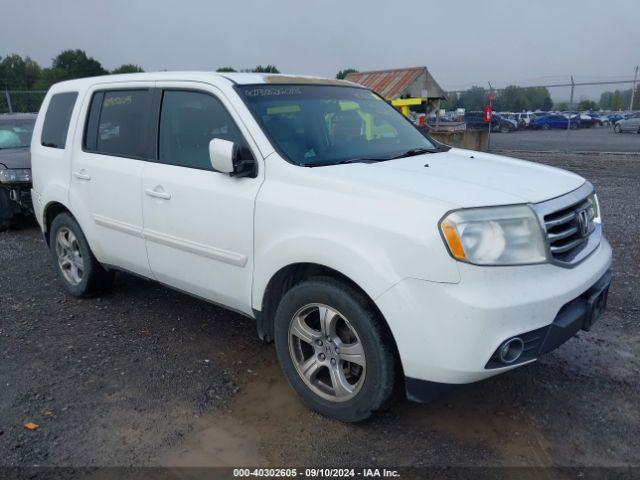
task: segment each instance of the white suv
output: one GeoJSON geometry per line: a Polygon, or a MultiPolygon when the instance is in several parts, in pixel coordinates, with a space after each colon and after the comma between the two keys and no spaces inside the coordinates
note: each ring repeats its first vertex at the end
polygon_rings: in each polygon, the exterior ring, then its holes
{"type": "Polygon", "coordinates": [[[37,120],[31,146],[34,208],[65,290],[82,297],[109,286],[115,270],[132,272],[255,318],[260,338],[274,342],[284,374],[297,393],[316,411],[346,421],[360,421],[388,403],[396,389],[403,389],[411,400],[426,401],[455,385],[477,381],[529,363],[591,325],[604,308],[610,281],[611,248],[601,233],[600,212],[592,184],[577,175],[548,166],[444,146],[421,134],[410,122],[372,91],[348,82],[296,76],[165,72],[88,78],[55,84],[48,92],[37,120]]]}

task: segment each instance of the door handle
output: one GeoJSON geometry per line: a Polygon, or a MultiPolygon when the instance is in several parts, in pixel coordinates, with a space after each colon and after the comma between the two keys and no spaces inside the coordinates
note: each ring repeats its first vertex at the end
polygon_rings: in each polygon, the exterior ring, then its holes
{"type": "Polygon", "coordinates": [[[147,189],[145,190],[145,194],[151,197],[167,200],[171,200],[171,194],[164,191],[164,190],[161,186],[157,186],[153,189],[147,189]]]}
{"type": "Polygon", "coordinates": [[[73,173],[76,178],[87,181],[91,180],[91,177],[85,169],[81,169],[80,171],[77,171],[73,173]]]}

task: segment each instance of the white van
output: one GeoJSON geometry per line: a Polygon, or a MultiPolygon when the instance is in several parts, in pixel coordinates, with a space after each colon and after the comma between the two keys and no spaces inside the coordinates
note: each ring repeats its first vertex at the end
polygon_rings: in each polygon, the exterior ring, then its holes
{"type": "Polygon", "coordinates": [[[348,82],[296,76],[243,73],[228,74],[166,72],[97,77],[58,83],[48,91],[36,123],[31,148],[33,171],[33,204],[63,286],[71,295],[88,296],[108,287],[115,271],[131,272],[255,318],[260,338],[274,342],[286,379],[312,409],[344,421],[361,421],[388,403],[397,388],[413,400],[426,401],[456,385],[477,381],[529,363],[563,343],[581,329],[588,330],[604,308],[610,281],[611,247],[602,234],[600,211],[593,186],[577,175],[548,166],[445,146],[421,134],[408,120],[372,91],[348,82]]]}

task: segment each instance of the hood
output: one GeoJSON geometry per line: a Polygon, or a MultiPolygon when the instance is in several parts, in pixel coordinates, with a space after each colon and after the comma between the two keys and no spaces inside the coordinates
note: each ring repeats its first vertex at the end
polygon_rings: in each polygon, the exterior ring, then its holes
{"type": "Polygon", "coordinates": [[[317,168],[326,174],[337,177],[343,181],[365,182],[369,187],[393,190],[398,193],[419,195],[449,203],[454,207],[472,207],[541,202],[567,193],[580,187],[585,181],[582,177],[560,169],[532,162],[474,151],[453,148],[448,151],[368,164],[360,163],[317,168]]]}
{"type": "Polygon", "coordinates": [[[11,169],[24,168],[31,168],[30,155],[30,151],[28,147],[23,148],[9,149],[0,149],[0,168],[7,168],[11,169]]]}

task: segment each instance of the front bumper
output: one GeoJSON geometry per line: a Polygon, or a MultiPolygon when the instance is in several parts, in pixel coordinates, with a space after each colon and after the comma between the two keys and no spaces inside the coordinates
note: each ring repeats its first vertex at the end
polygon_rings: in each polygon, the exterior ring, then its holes
{"type": "Polygon", "coordinates": [[[7,215],[11,215],[23,212],[33,213],[33,208],[30,191],[31,189],[31,184],[27,183],[13,183],[9,184],[3,183],[0,186],[4,191],[8,199],[15,204],[12,208],[6,208],[3,213],[7,215]]]}
{"type": "MultiPolygon", "coordinates": [[[[584,294],[609,271],[611,263],[611,247],[603,236],[599,246],[589,257],[573,268],[564,268],[549,264],[514,267],[481,267],[460,263],[461,282],[457,284],[436,283],[414,279],[405,279],[376,299],[376,303],[387,321],[397,345],[408,386],[421,381],[431,382],[431,385],[472,383],[533,361],[544,351],[539,350],[527,360],[498,368],[487,368],[498,347],[507,339],[528,332],[551,328],[563,307],[584,294]]],[[[571,327],[565,330],[564,338],[558,345],[575,334],[573,321],[571,327]]]]}

